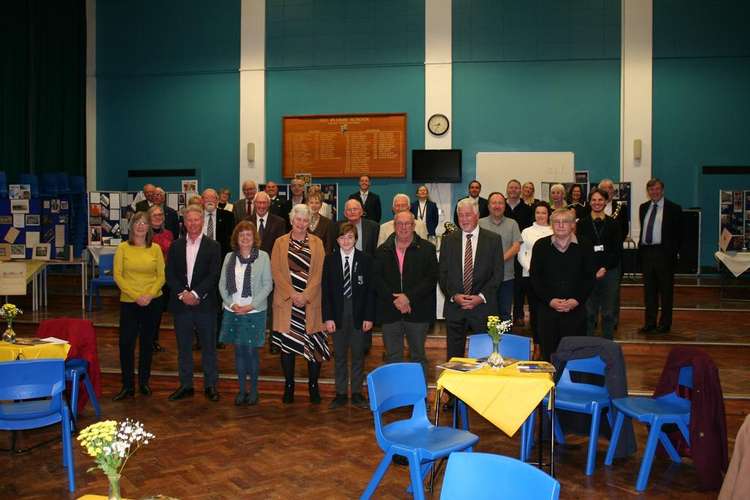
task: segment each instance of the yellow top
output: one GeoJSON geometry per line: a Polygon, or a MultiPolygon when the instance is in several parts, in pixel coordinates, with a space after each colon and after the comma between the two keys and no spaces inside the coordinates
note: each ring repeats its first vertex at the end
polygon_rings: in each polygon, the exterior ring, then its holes
{"type": "Polygon", "coordinates": [[[165,282],[165,265],[161,248],[157,244],[153,244],[149,247],[142,247],[131,245],[126,241],[120,244],[115,252],[113,275],[114,279],[121,291],[120,301],[125,302],[135,302],[138,297],[145,294],[155,297],[161,296],[161,289],[165,282]]]}
{"type": "MultiPolygon", "coordinates": [[[[514,435],[529,415],[543,399],[554,385],[551,373],[523,373],[518,370],[517,363],[500,369],[486,367],[470,372],[463,372],[444,370],[437,382],[438,387],[449,391],[510,436],[514,435]]],[[[450,361],[470,361],[463,358],[454,358],[450,361]]]]}

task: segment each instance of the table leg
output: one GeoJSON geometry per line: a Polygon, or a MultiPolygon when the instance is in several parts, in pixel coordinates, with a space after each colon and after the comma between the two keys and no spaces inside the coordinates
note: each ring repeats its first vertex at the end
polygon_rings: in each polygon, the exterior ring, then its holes
{"type": "Polygon", "coordinates": [[[550,474],[554,479],[555,475],[555,467],[554,463],[555,459],[554,450],[555,446],[554,445],[555,441],[554,437],[555,421],[555,387],[553,386],[550,390],[550,426],[550,470],[550,474]]]}
{"type": "Polygon", "coordinates": [[[46,264],[43,270],[42,281],[43,301],[42,306],[46,309],[48,302],[47,292],[48,278],[47,271],[47,267],[46,264]]]}
{"type": "Polygon", "coordinates": [[[32,311],[36,311],[38,306],[37,302],[38,298],[37,294],[38,292],[37,276],[36,275],[32,277],[32,311]]]}

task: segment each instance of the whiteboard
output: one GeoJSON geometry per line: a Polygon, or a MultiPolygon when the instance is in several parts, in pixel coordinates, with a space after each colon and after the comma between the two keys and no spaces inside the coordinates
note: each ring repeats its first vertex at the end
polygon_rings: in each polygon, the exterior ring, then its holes
{"type": "Polygon", "coordinates": [[[476,178],[482,185],[482,195],[486,197],[494,190],[505,194],[507,183],[512,179],[517,179],[522,185],[530,180],[535,186],[535,198],[541,198],[541,185],[542,181],[574,182],[574,152],[481,152],[476,154],[476,178]]]}

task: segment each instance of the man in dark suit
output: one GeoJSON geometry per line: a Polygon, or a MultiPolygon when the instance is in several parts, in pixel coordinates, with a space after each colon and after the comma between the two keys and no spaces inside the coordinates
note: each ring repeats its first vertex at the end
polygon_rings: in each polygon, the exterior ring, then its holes
{"type": "MultiPolygon", "coordinates": [[[[511,179],[506,186],[506,191],[507,195],[504,216],[517,222],[520,232],[532,225],[534,217],[532,208],[521,199],[522,187],[520,182],[516,179],[511,179]]],[[[526,299],[524,289],[522,285],[523,281],[523,275],[522,268],[518,260],[514,258],[513,310],[513,314],[514,326],[524,326],[525,322],[524,302],[526,299]]]]}
{"type": "MultiPolygon", "coordinates": [[[[489,216],[489,208],[487,199],[480,196],[482,186],[480,182],[476,180],[472,180],[468,186],[469,195],[466,199],[474,200],[477,203],[479,212],[479,218],[483,218],[489,216]]],[[[454,223],[459,226],[458,213],[458,204],[454,212],[454,223]]]]}
{"type": "Polygon", "coordinates": [[[251,216],[250,219],[256,226],[261,243],[259,247],[270,255],[274,244],[277,238],[286,233],[286,220],[269,212],[269,208],[271,203],[268,195],[264,192],[260,192],[256,194],[254,203],[255,211],[251,216]]]}
{"type": "Polygon", "coordinates": [[[682,208],[664,197],[664,183],[659,179],[653,178],[647,182],[646,188],[650,200],[639,206],[639,216],[641,231],[639,242],[639,252],[644,282],[645,316],[644,326],[639,330],[643,333],[657,332],[665,333],[670,331],[672,322],[674,274],[681,242],[682,224],[681,220],[682,208]],[[657,315],[659,302],[661,302],[661,314],[657,327],[657,315]]]}
{"type": "Polygon", "coordinates": [[[629,235],[628,207],[626,203],[614,199],[615,192],[614,183],[611,179],[603,179],[597,186],[608,194],[608,200],[604,212],[607,215],[611,217],[617,222],[620,227],[620,233],[623,242],[629,235]]]}
{"type": "Polygon", "coordinates": [[[146,212],[150,207],[153,203],[153,196],[156,189],[155,185],[150,183],[146,183],[143,188],[142,193],[137,196],[133,203],[129,208],[133,211],[137,212],[141,211],[146,212]]]}
{"type": "Polygon", "coordinates": [[[369,175],[361,175],[359,181],[360,190],[350,195],[348,199],[354,199],[359,201],[363,209],[364,213],[363,217],[380,225],[381,217],[381,203],[378,195],[370,191],[371,180],[369,175]]]}
{"type": "Polygon", "coordinates": [[[501,237],[493,232],[478,227],[479,211],[477,203],[471,199],[462,199],[457,206],[459,230],[443,236],[441,245],[439,266],[440,272],[439,283],[445,298],[444,311],[447,327],[447,358],[464,356],[466,338],[467,334],[486,331],[487,315],[498,315],[496,291],[504,276],[503,251],[501,237]]]}
{"type": "Polygon", "coordinates": [[[216,241],[220,244],[222,257],[231,251],[230,241],[235,223],[233,213],[219,208],[218,207],[218,195],[215,190],[208,188],[202,194],[202,199],[204,210],[204,234],[211,239],[216,241]]]}
{"type": "Polygon", "coordinates": [[[170,231],[175,239],[179,238],[180,234],[179,216],[176,210],[165,204],[165,192],[161,187],[157,187],[153,194],[153,204],[161,206],[164,212],[165,220],[164,227],[170,231]]]}
{"type": "Polygon", "coordinates": [[[169,396],[169,400],[179,400],[194,394],[193,383],[193,362],[192,341],[193,334],[196,330],[203,346],[202,355],[202,364],[204,376],[204,391],[207,398],[212,401],[219,401],[219,395],[216,386],[218,380],[217,359],[214,341],[215,335],[218,304],[216,291],[218,284],[221,265],[221,250],[219,244],[203,235],[203,210],[196,206],[188,206],[184,216],[186,236],[173,242],[169,251],[166,270],[166,279],[169,286],[169,306],[173,314],[178,351],[178,362],[180,387],[169,396]]]}
{"type": "Polygon", "coordinates": [[[371,332],[374,319],[374,291],[371,257],[355,248],[357,236],[355,227],[348,223],[343,223],[337,238],[338,248],[325,259],[322,283],[322,313],[327,332],[333,335],[335,358],[335,376],[336,396],[328,408],[333,409],[346,405],[348,398],[349,373],[348,358],[351,349],[351,401],[353,406],[366,410],[368,406],[362,394],[362,389],[364,378],[364,332],[371,332]]]}
{"type": "Polygon", "coordinates": [[[373,221],[363,217],[363,209],[361,204],[358,199],[351,198],[346,202],[344,213],[346,219],[339,222],[339,226],[343,223],[347,221],[357,227],[358,237],[356,244],[356,248],[373,257],[374,257],[378,241],[380,226],[373,221]]]}
{"type": "Polygon", "coordinates": [[[239,199],[234,203],[232,213],[233,211],[234,220],[237,222],[244,220],[253,212],[253,204],[254,198],[257,192],[257,185],[255,181],[251,180],[247,180],[242,183],[243,198],[239,199]]]}
{"type": "Polygon", "coordinates": [[[290,229],[288,222],[289,214],[291,210],[291,205],[290,201],[279,197],[278,193],[279,191],[278,184],[273,181],[268,181],[265,186],[265,191],[268,195],[270,200],[270,206],[269,210],[271,214],[281,217],[286,223],[287,225],[286,230],[290,229]]]}

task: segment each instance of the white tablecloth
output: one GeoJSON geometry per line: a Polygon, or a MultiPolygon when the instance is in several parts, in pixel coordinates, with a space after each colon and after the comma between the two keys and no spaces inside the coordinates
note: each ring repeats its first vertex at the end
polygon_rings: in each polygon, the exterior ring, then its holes
{"type": "Polygon", "coordinates": [[[713,255],[724,264],[735,277],[738,277],[746,271],[750,266],[750,252],[728,252],[718,251],[713,255]]]}

